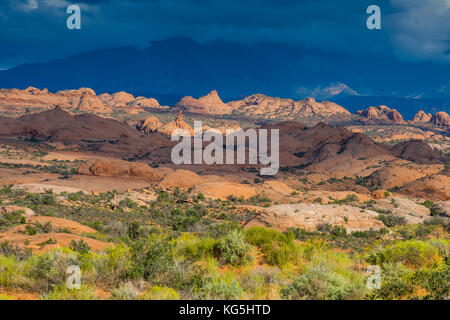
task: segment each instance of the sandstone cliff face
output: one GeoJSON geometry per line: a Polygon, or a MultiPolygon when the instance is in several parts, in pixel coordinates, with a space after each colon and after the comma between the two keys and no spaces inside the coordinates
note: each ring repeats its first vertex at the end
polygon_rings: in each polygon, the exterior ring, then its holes
{"type": "Polygon", "coordinates": [[[136,114],[142,111],[144,107],[159,108],[168,108],[160,106],[157,99],[141,97],[136,98],[132,95],[123,91],[112,94],[106,93],[97,95],[95,91],[89,88],[82,88],[75,90],[61,90],[55,93],[51,93],[46,89],[41,90],[33,87],[29,87],[23,90],[17,89],[0,89],[0,107],[15,107],[19,114],[25,113],[24,107],[38,108],[43,109],[50,109],[58,106],[67,109],[83,112],[110,113],[119,110],[132,114],[136,114]]]}
{"type": "Polygon", "coordinates": [[[426,113],[422,110],[419,110],[414,116],[412,120],[414,122],[429,122],[431,120],[432,116],[430,113],[426,113]]]}
{"type": "Polygon", "coordinates": [[[356,114],[369,119],[380,120],[392,122],[397,124],[404,123],[404,120],[401,114],[396,110],[383,105],[379,105],[381,106],[374,107],[370,107],[364,110],[362,110],[356,111],[356,114]]]}

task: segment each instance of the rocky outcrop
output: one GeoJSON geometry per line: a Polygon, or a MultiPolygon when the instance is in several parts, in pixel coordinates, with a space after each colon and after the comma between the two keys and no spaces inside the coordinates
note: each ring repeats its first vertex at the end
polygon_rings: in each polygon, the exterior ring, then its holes
{"type": "Polygon", "coordinates": [[[436,201],[440,200],[442,201],[446,201],[450,200],[450,177],[439,174],[435,174],[437,175],[427,176],[421,179],[416,180],[403,186],[399,191],[403,194],[414,197],[423,198],[432,200],[436,201]]]}
{"type": "Polygon", "coordinates": [[[450,116],[445,112],[441,111],[434,114],[430,120],[431,123],[438,126],[445,126],[450,127],[450,116]]]}
{"type": "Polygon", "coordinates": [[[122,160],[89,160],[78,167],[78,174],[97,176],[110,177],[131,177],[143,179],[152,182],[158,182],[162,179],[162,175],[154,169],[148,165],[143,163],[120,161],[122,160]]]}
{"type": "Polygon", "coordinates": [[[10,214],[15,212],[19,212],[22,213],[23,216],[28,218],[29,217],[35,216],[35,211],[31,209],[25,207],[21,207],[14,205],[10,205],[8,206],[0,206],[0,215],[5,214],[10,214]]]}
{"type": "Polygon", "coordinates": [[[319,118],[324,118],[336,115],[350,115],[349,111],[335,103],[327,101],[317,102],[314,98],[310,98],[303,100],[293,101],[295,100],[270,97],[262,94],[255,94],[238,101],[233,101],[228,103],[234,113],[242,114],[246,116],[257,117],[261,117],[270,119],[279,118],[289,119],[318,117],[319,118]]]}
{"type": "Polygon", "coordinates": [[[385,121],[394,122],[392,123],[399,124],[404,123],[404,120],[401,114],[396,110],[383,105],[379,105],[381,106],[374,107],[370,107],[364,110],[360,110],[356,111],[356,114],[369,119],[385,121]]]}
{"type": "Polygon", "coordinates": [[[151,116],[141,121],[136,125],[136,129],[142,132],[147,134],[155,132],[161,127],[162,127],[162,124],[157,117],[153,116],[151,116]]]}
{"type": "Polygon", "coordinates": [[[391,149],[392,153],[397,157],[405,159],[421,164],[445,163],[450,161],[450,157],[442,155],[442,153],[431,148],[429,144],[419,140],[411,140],[407,141],[401,142],[395,145],[391,149]]]}
{"type": "Polygon", "coordinates": [[[342,226],[346,228],[347,232],[356,231],[365,231],[371,229],[377,230],[384,227],[383,223],[377,219],[378,213],[371,210],[361,210],[360,208],[344,205],[325,205],[300,203],[298,204],[288,204],[276,205],[272,207],[261,209],[257,216],[246,224],[246,227],[257,226],[263,226],[270,227],[284,231],[291,227],[295,227],[311,231],[315,231],[320,224],[328,223],[334,226],[342,226]]]}
{"type": "Polygon", "coordinates": [[[432,117],[433,116],[429,113],[425,113],[423,110],[419,110],[414,116],[412,120],[414,122],[425,122],[425,123],[430,121],[432,117]]]}
{"type": "Polygon", "coordinates": [[[228,105],[223,102],[215,89],[208,94],[197,99],[190,96],[185,97],[180,100],[174,107],[190,113],[202,114],[217,115],[228,114],[232,112],[228,105]]]}
{"type": "Polygon", "coordinates": [[[33,87],[29,87],[23,90],[17,89],[0,89],[0,107],[17,107],[18,114],[26,112],[24,107],[38,108],[43,109],[50,109],[59,106],[63,108],[85,112],[106,113],[111,113],[115,110],[121,110],[128,113],[136,113],[143,111],[142,107],[163,108],[168,108],[160,106],[157,100],[152,98],[139,97],[135,99],[133,95],[122,91],[112,94],[104,93],[97,96],[95,91],[89,88],[82,88],[75,90],[61,90],[55,93],[51,93],[46,89],[41,90],[33,87]]]}
{"type": "Polygon", "coordinates": [[[255,188],[247,185],[230,182],[209,182],[194,186],[191,192],[193,194],[197,194],[202,193],[207,199],[218,199],[225,200],[231,196],[238,198],[242,198],[247,199],[253,196],[256,196],[256,192],[255,188]]]}
{"type": "Polygon", "coordinates": [[[405,218],[406,223],[416,224],[423,223],[425,219],[429,218],[430,214],[430,210],[426,207],[412,200],[406,198],[394,197],[393,196],[383,199],[376,200],[374,204],[370,206],[371,208],[384,211],[384,212],[393,214],[405,218]]]}
{"type": "Polygon", "coordinates": [[[176,130],[180,129],[188,131],[192,136],[194,132],[194,131],[192,127],[188,124],[184,122],[184,118],[183,114],[181,110],[179,110],[178,114],[175,120],[168,123],[158,128],[157,131],[168,135],[172,135],[172,133],[176,130]]]}
{"type": "Polygon", "coordinates": [[[444,216],[445,217],[450,218],[450,201],[441,201],[437,203],[431,208],[431,209],[434,215],[444,216]]]}
{"type": "Polygon", "coordinates": [[[191,171],[179,169],[172,173],[167,174],[158,185],[159,188],[176,187],[185,189],[189,189],[195,185],[199,185],[205,182],[205,179],[191,171]]]}

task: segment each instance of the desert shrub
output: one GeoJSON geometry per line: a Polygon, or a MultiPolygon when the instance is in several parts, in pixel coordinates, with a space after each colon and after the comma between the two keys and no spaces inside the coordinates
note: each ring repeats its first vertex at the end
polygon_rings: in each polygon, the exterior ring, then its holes
{"type": "Polygon", "coordinates": [[[386,263],[381,266],[381,285],[380,289],[374,289],[368,294],[366,298],[371,299],[376,299],[391,300],[404,298],[412,294],[414,290],[413,284],[411,282],[411,271],[401,264],[397,263],[386,263]]]}
{"type": "Polygon", "coordinates": [[[31,202],[32,204],[37,205],[55,205],[57,204],[56,197],[55,195],[51,193],[41,194],[35,194],[27,193],[25,199],[31,202]]]}
{"type": "Polygon", "coordinates": [[[404,217],[396,215],[389,213],[381,213],[380,215],[379,213],[378,219],[383,222],[385,226],[390,227],[394,227],[400,225],[406,224],[406,220],[404,217]]]}
{"type": "Polygon", "coordinates": [[[129,198],[127,196],[126,198],[120,201],[119,203],[119,207],[129,208],[130,209],[134,209],[138,207],[138,203],[137,203],[129,198]]]}
{"type": "Polygon", "coordinates": [[[332,235],[340,237],[341,236],[345,236],[347,235],[347,231],[345,227],[343,226],[341,226],[335,225],[331,230],[330,232],[332,235]]]}
{"type": "Polygon", "coordinates": [[[128,228],[127,224],[124,223],[119,221],[112,221],[104,227],[104,232],[110,235],[115,238],[120,238],[126,236],[128,233],[128,228]]]}
{"type": "Polygon", "coordinates": [[[282,239],[284,235],[280,232],[275,230],[262,227],[253,227],[245,231],[246,238],[249,243],[256,246],[261,247],[266,244],[270,244],[274,241],[278,241],[282,239]]]}
{"type": "Polygon", "coordinates": [[[271,294],[271,289],[279,284],[282,280],[279,268],[275,267],[267,268],[257,267],[250,270],[243,274],[240,279],[240,283],[242,287],[245,291],[250,299],[264,299],[268,298],[267,295],[271,294]]]}
{"type": "Polygon", "coordinates": [[[122,284],[117,288],[111,291],[111,299],[116,300],[136,300],[138,297],[140,293],[139,289],[134,286],[132,282],[127,282],[123,284],[122,284]]]}
{"type": "Polygon", "coordinates": [[[172,289],[173,288],[166,287],[154,286],[149,290],[144,292],[139,295],[139,300],[176,300],[180,299],[180,297],[176,290],[172,289]]]}
{"type": "Polygon", "coordinates": [[[295,278],[292,283],[281,290],[281,296],[283,299],[298,300],[341,300],[355,298],[358,296],[358,291],[362,289],[362,284],[352,284],[351,281],[336,273],[319,267],[312,267],[303,274],[295,278]]]}
{"type": "Polygon", "coordinates": [[[184,277],[189,271],[189,266],[175,259],[175,250],[176,242],[164,234],[159,235],[153,234],[146,239],[137,241],[131,245],[131,260],[133,264],[130,272],[130,276],[135,279],[144,279],[155,285],[160,285],[178,288],[183,285],[184,277]]]}
{"type": "Polygon", "coordinates": [[[23,216],[23,210],[18,210],[20,211],[15,211],[11,213],[5,213],[0,215],[0,229],[4,227],[10,227],[18,224],[22,224],[25,223],[25,219],[23,216]]]}
{"type": "Polygon", "coordinates": [[[52,287],[63,284],[66,279],[66,274],[67,268],[71,265],[79,265],[79,262],[75,254],[69,250],[59,248],[37,256],[29,275],[35,280],[37,285],[47,290],[52,287]]]}
{"type": "Polygon", "coordinates": [[[70,201],[74,201],[75,202],[80,200],[82,195],[82,192],[78,192],[76,193],[71,193],[67,196],[70,201]]]}
{"type": "Polygon", "coordinates": [[[424,202],[420,203],[422,205],[428,208],[429,209],[430,209],[434,206],[434,202],[430,200],[425,200],[424,202]]]}
{"type": "Polygon", "coordinates": [[[96,271],[98,281],[105,283],[109,285],[115,284],[127,278],[131,272],[133,266],[131,259],[131,253],[128,247],[121,245],[116,245],[116,246],[108,248],[103,251],[94,257],[94,267],[96,271]]]}
{"type": "Polygon", "coordinates": [[[247,230],[246,233],[246,237],[251,244],[258,246],[265,255],[269,265],[282,267],[296,258],[297,252],[296,247],[293,240],[295,236],[293,232],[282,233],[275,230],[259,227],[255,227],[247,230]]]}
{"type": "Polygon", "coordinates": [[[50,292],[40,297],[43,300],[91,300],[95,299],[95,291],[93,288],[83,285],[78,289],[69,289],[64,285],[59,285],[54,287],[50,292]]]}
{"type": "Polygon", "coordinates": [[[291,242],[286,242],[282,241],[280,242],[275,242],[271,244],[267,244],[262,247],[262,250],[266,257],[268,264],[272,266],[277,266],[282,267],[296,259],[296,255],[297,253],[295,245],[291,242]]]}
{"type": "Polygon", "coordinates": [[[416,271],[412,277],[412,282],[420,287],[425,289],[427,293],[421,298],[428,300],[448,300],[450,297],[450,266],[447,264],[443,264],[439,265],[435,265],[429,269],[423,269],[416,271]]]}
{"type": "Polygon", "coordinates": [[[183,255],[192,260],[196,261],[203,257],[210,256],[214,255],[214,249],[219,242],[215,239],[207,237],[203,237],[199,239],[195,238],[190,241],[185,241],[181,246],[180,250],[183,255]]]}
{"type": "Polygon", "coordinates": [[[26,260],[30,257],[32,256],[32,250],[29,248],[21,248],[16,245],[16,246],[9,244],[10,243],[6,241],[1,243],[0,244],[0,254],[6,256],[14,256],[16,259],[21,260],[26,260]]]}
{"type": "Polygon", "coordinates": [[[197,294],[200,299],[217,300],[233,300],[238,299],[245,293],[237,280],[231,279],[224,279],[212,278],[207,281],[197,292],[197,294]]]}
{"type": "Polygon", "coordinates": [[[5,300],[15,300],[17,299],[13,296],[9,296],[4,294],[0,294],[0,301],[5,300]]]}
{"type": "Polygon", "coordinates": [[[80,254],[87,254],[91,249],[88,243],[87,243],[82,239],[77,240],[79,241],[72,240],[70,244],[70,247],[76,252],[80,254]]]}
{"type": "Polygon", "coordinates": [[[207,232],[207,234],[211,237],[215,239],[221,238],[225,236],[234,230],[241,230],[241,226],[237,223],[233,221],[234,222],[227,222],[213,225],[208,227],[207,232]]]}
{"type": "Polygon", "coordinates": [[[324,223],[319,223],[316,227],[317,231],[321,232],[322,233],[326,234],[331,232],[332,226],[329,222],[322,222],[324,223]]]}
{"type": "Polygon", "coordinates": [[[408,240],[406,241],[401,241],[374,252],[366,256],[366,261],[374,265],[381,265],[387,263],[400,263],[414,267],[430,266],[437,262],[440,262],[441,258],[439,255],[439,249],[427,242],[418,240],[408,240]]]}
{"type": "Polygon", "coordinates": [[[8,257],[0,255],[0,286],[4,286],[23,287],[29,288],[33,286],[33,281],[29,279],[26,275],[27,267],[24,262],[19,261],[13,256],[8,256],[8,257]]]}
{"type": "Polygon", "coordinates": [[[248,263],[251,259],[250,253],[252,246],[247,242],[243,233],[237,230],[233,230],[218,242],[215,246],[214,251],[218,257],[220,261],[236,266],[240,265],[244,265],[248,263]]]}

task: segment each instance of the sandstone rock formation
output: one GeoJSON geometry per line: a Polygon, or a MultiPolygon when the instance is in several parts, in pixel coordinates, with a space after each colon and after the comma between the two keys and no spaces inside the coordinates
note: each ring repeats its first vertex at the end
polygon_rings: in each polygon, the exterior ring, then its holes
{"type": "Polygon", "coordinates": [[[406,198],[395,197],[391,197],[386,198],[377,200],[371,207],[372,208],[385,211],[405,218],[406,222],[412,224],[423,223],[425,219],[429,218],[430,214],[430,210],[426,207],[416,202],[406,198]]]}
{"type": "Polygon", "coordinates": [[[161,174],[154,169],[147,165],[142,163],[130,162],[123,161],[119,160],[89,160],[78,167],[78,173],[80,174],[96,176],[127,177],[132,177],[139,178],[153,182],[159,182],[162,178],[161,174]]]}
{"type": "Polygon", "coordinates": [[[392,122],[396,124],[404,123],[404,121],[402,115],[396,110],[383,105],[379,105],[381,106],[374,107],[370,107],[364,110],[360,110],[356,111],[356,114],[369,119],[380,120],[392,122]]]}
{"type": "Polygon", "coordinates": [[[396,167],[384,167],[377,170],[367,177],[367,181],[368,185],[383,189],[391,189],[396,187],[400,187],[408,183],[424,177],[426,174],[421,172],[417,170],[404,167],[394,166],[396,167]]]}
{"type": "Polygon", "coordinates": [[[395,145],[391,148],[391,152],[396,156],[405,159],[418,163],[422,164],[443,163],[450,161],[450,157],[442,155],[441,152],[432,149],[429,144],[419,140],[410,140],[408,141],[401,142],[395,145]]]}
{"type": "Polygon", "coordinates": [[[432,207],[432,210],[434,213],[435,214],[449,218],[450,218],[450,201],[441,201],[437,203],[432,207]]]}
{"type": "Polygon", "coordinates": [[[228,103],[235,114],[236,113],[252,117],[261,117],[271,119],[279,118],[286,119],[306,118],[311,117],[326,118],[335,115],[350,115],[349,111],[335,103],[327,101],[317,102],[314,98],[310,98],[303,100],[293,101],[295,100],[270,97],[262,94],[255,94],[238,101],[233,101],[228,103]]]}
{"type": "Polygon", "coordinates": [[[29,208],[16,206],[17,205],[9,205],[7,206],[0,206],[0,215],[5,214],[10,214],[14,212],[21,212],[24,217],[31,217],[35,215],[35,211],[29,208]]]}
{"type": "Polygon", "coordinates": [[[160,188],[177,187],[185,189],[189,189],[194,186],[199,185],[205,182],[205,179],[192,171],[179,169],[172,173],[167,174],[161,181],[157,186],[160,188]]]}
{"type": "Polygon", "coordinates": [[[179,110],[178,114],[175,120],[164,125],[158,128],[157,131],[168,135],[172,135],[172,132],[178,129],[182,129],[188,131],[192,136],[194,133],[194,131],[192,127],[188,124],[184,122],[184,118],[183,114],[181,110],[179,110]]]}
{"type": "Polygon", "coordinates": [[[75,90],[61,90],[55,93],[51,93],[46,89],[41,90],[33,87],[29,87],[23,90],[17,89],[0,89],[0,107],[18,107],[18,114],[25,113],[25,107],[45,109],[50,109],[59,106],[63,108],[85,112],[106,113],[111,113],[115,110],[121,110],[130,113],[136,113],[143,111],[142,107],[163,108],[168,108],[160,106],[157,100],[152,98],[139,97],[135,99],[132,95],[123,91],[117,92],[113,94],[104,93],[97,96],[94,90],[87,88],[82,88],[75,90]]]}
{"type": "Polygon", "coordinates": [[[344,205],[325,205],[300,203],[298,204],[287,204],[277,205],[267,208],[262,209],[255,218],[246,224],[247,227],[256,226],[261,226],[272,227],[284,231],[291,227],[296,227],[311,231],[316,230],[318,225],[325,223],[329,223],[334,226],[344,226],[348,232],[355,231],[365,231],[371,229],[377,230],[384,227],[383,223],[377,219],[379,213],[369,210],[361,210],[360,208],[344,205]]]}
{"type": "Polygon", "coordinates": [[[412,120],[414,122],[429,122],[431,120],[432,116],[430,113],[426,113],[422,110],[419,110],[414,116],[412,120]]]}
{"type": "Polygon", "coordinates": [[[174,107],[190,113],[192,113],[215,115],[227,114],[231,113],[230,107],[221,100],[216,90],[213,90],[208,94],[197,99],[190,96],[185,97],[180,100],[174,107]]]}
{"type": "Polygon", "coordinates": [[[440,126],[445,126],[450,127],[450,117],[446,112],[440,111],[442,112],[438,112],[433,115],[430,121],[432,123],[435,125],[440,126]]]}
{"type": "Polygon", "coordinates": [[[450,177],[440,174],[435,174],[437,175],[427,176],[409,183],[400,188],[399,192],[412,197],[416,197],[420,198],[429,199],[435,201],[441,200],[442,201],[446,201],[450,200],[450,177]]]}
{"type": "Polygon", "coordinates": [[[162,127],[162,124],[157,117],[153,116],[151,116],[141,121],[136,125],[136,129],[147,134],[154,132],[157,132],[160,127],[162,127]]]}
{"type": "Polygon", "coordinates": [[[217,199],[226,200],[229,196],[233,196],[237,198],[241,198],[242,197],[246,199],[256,195],[256,190],[252,187],[247,185],[230,182],[209,182],[194,186],[191,192],[193,194],[197,194],[202,193],[206,198],[213,199],[217,199]]]}

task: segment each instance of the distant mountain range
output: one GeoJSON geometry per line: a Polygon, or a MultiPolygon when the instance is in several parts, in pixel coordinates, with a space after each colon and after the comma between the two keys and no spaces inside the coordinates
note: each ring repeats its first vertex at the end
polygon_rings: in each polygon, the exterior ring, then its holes
{"type": "Polygon", "coordinates": [[[383,104],[395,108],[409,118],[420,109],[430,112],[439,110],[448,111],[450,104],[450,65],[434,65],[428,62],[401,62],[389,57],[377,56],[347,55],[337,52],[313,50],[298,46],[274,43],[261,43],[249,46],[222,40],[217,40],[201,43],[182,37],[174,37],[165,40],[155,41],[146,49],[127,47],[113,48],[82,53],[46,63],[24,64],[8,70],[0,71],[0,88],[25,88],[29,86],[47,88],[51,91],[84,87],[92,88],[97,92],[114,92],[123,90],[133,94],[157,98],[161,104],[172,105],[184,95],[201,96],[216,88],[227,101],[238,99],[257,93],[295,99],[310,97],[335,101],[352,111],[370,106],[383,104]]]}

